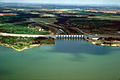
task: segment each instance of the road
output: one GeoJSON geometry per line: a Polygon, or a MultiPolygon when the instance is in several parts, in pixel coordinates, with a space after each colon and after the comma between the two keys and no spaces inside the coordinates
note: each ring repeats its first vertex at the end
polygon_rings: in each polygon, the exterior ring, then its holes
{"type": "Polygon", "coordinates": [[[64,35],[65,34],[67,33],[63,32],[64,31],[62,27],[51,23],[49,23],[42,21],[39,20],[39,22],[32,18],[30,18],[30,21],[34,22],[38,24],[42,25],[44,25],[40,23],[43,23],[49,26],[45,26],[45,25],[43,26],[50,28],[52,32],[53,31],[55,33],[61,33],[61,31],[64,35]],[[62,30],[62,31],[60,30],[61,28],[62,30]],[[52,27],[53,26],[55,27],[52,27]]]}
{"type": "Polygon", "coordinates": [[[0,33],[0,36],[8,36],[21,37],[43,37],[47,38],[51,37],[52,38],[57,38],[53,35],[35,35],[23,34],[18,34],[6,33],[0,33]]]}

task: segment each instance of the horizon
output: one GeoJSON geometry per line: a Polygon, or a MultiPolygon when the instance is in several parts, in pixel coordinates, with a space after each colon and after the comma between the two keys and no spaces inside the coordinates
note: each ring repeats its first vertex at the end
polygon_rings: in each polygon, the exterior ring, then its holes
{"type": "Polygon", "coordinates": [[[109,6],[120,6],[119,2],[120,4],[120,1],[118,0],[113,0],[115,1],[111,0],[107,1],[103,0],[100,1],[94,0],[95,1],[91,0],[93,1],[89,0],[81,1],[83,0],[73,0],[75,1],[69,0],[65,0],[67,1],[62,0],[61,2],[56,2],[59,0],[52,0],[54,1],[46,0],[42,1],[38,0],[32,1],[34,0],[27,1],[29,0],[23,0],[19,1],[15,0],[11,1],[12,0],[1,0],[0,3],[24,3],[28,4],[26,3],[31,4],[47,4],[60,5],[70,5],[81,6],[79,5],[84,6],[84,5],[88,6],[86,5],[91,6],[101,6],[99,5],[104,6],[102,5],[109,6]],[[91,1],[91,2],[90,3],[90,1],[91,1]]]}
{"type": "Polygon", "coordinates": [[[96,6],[101,7],[120,7],[120,5],[110,4],[61,4],[47,3],[29,3],[25,2],[27,3],[23,2],[25,3],[19,2],[20,3],[16,2],[1,2],[0,0],[0,3],[7,4],[31,4],[36,5],[34,4],[39,5],[50,5],[63,6],[77,6],[75,7],[79,6],[77,7],[82,6],[88,6],[93,7],[95,6],[98,7],[96,6]]]}

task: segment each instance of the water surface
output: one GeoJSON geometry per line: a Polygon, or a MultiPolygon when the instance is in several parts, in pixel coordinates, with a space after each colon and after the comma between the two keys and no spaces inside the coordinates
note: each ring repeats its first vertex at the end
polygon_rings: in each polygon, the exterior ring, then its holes
{"type": "Polygon", "coordinates": [[[94,45],[84,40],[69,40],[65,39],[67,40],[56,40],[56,45],[42,46],[25,50],[21,52],[16,51],[10,48],[0,46],[0,80],[120,80],[120,48],[118,47],[106,47],[94,45]]]}

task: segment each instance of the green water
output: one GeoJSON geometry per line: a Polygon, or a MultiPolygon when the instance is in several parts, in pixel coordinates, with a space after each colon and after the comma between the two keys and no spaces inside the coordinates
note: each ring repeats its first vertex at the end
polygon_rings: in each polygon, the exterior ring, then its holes
{"type": "Polygon", "coordinates": [[[43,46],[25,50],[21,52],[18,52],[10,48],[0,46],[0,80],[120,80],[120,48],[118,47],[109,47],[97,46],[90,43],[86,41],[82,40],[56,40],[56,45],[47,46],[43,46]]]}

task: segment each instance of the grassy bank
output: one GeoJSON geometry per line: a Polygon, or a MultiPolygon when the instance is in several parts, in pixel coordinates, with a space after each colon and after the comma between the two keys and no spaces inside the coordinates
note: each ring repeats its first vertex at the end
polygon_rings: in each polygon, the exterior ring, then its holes
{"type": "Polygon", "coordinates": [[[9,37],[9,36],[0,36],[0,44],[1,46],[7,46],[7,47],[11,47],[15,49],[18,49],[18,50],[24,49],[24,48],[31,48],[32,47],[40,46],[40,45],[49,45],[49,44],[54,44],[54,39],[51,38],[40,38],[40,37],[39,38],[32,38],[32,37],[29,37],[29,38],[28,37],[9,37]],[[35,45],[37,45],[35,46],[35,45]],[[33,46],[34,45],[34,46],[33,46]]]}

